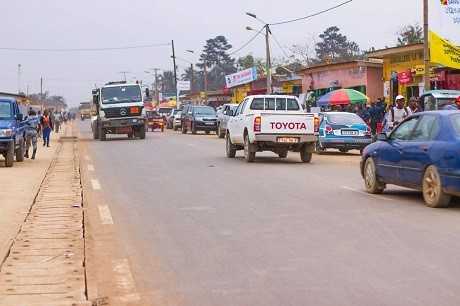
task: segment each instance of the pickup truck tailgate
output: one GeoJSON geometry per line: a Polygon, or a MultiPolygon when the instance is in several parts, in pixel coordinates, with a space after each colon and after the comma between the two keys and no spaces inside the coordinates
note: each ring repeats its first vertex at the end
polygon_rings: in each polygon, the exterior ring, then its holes
{"type": "Polygon", "coordinates": [[[261,120],[261,134],[271,134],[294,135],[312,135],[315,133],[314,120],[314,114],[299,114],[277,113],[263,113],[260,114],[261,120]]]}

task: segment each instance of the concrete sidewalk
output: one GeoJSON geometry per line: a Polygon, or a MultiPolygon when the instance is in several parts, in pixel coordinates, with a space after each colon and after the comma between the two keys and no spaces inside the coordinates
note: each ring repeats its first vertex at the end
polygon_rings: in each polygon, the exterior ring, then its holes
{"type": "MultiPolygon", "coordinates": [[[[12,241],[24,221],[47,171],[55,154],[58,147],[58,138],[66,133],[65,128],[58,134],[52,132],[50,147],[43,147],[42,139],[39,139],[37,155],[35,160],[26,159],[23,163],[15,162],[13,168],[6,168],[4,165],[4,159],[0,155],[0,262],[3,260],[10,247],[12,241]]],[[[70,133],[70,124],[67,132],[70,133]]]]}

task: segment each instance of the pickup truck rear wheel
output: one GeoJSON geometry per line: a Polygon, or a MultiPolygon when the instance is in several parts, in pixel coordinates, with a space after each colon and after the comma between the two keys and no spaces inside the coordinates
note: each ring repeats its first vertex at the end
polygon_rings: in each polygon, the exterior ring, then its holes
{"type": "Polygon", "coordinates": [[[220,123],[217,130],[217,134],[219,138],[224,138],[225,136],[225,131],[222,130],[220,126],[220,123]]]}
{"type": "MultiPolygon", "coordinates": [[[[145,139],[146,137],[146,132],[145,125],[144,125],[140,127],[138,132],[140,139],[145,139]]],[[[162,133],[164,128],[165,127],[162,127],[162,133]]]]}
{"type": "Polygon", "coordinates": [[[250,163],[254,162],[255,161],[256,153],[253,149],[250,143],[248,134],[246,134],[244,140],[244,156],[247,162],[250,163]]]}
{"type": "Polygon", "coordinates": [[[24,139],[22,139],[19,147],[15,152],[16,157],[16,161],[19,162],[23,162],[24,160],[25,147],[25,143],[24,139]]]}
{"type": "Polygon", "coordinates": [[[106,133],[105,129],[100,126],[99,127],[99,132],[98,130],[99,137],[101,141],[106,141],[106,133]]]}
{"type": "Polygon", "coordinates": [[[8,149],[8,150],[5,155],[5,166],[8,167],[12,167],[14,163],[14,145],[15,144],[11,143],[8,149]]]}
{"type": "Polygon", "coordinates": [[[303,163],[310,163],[312,159],[312,155],[313,153],[309,150],[309,146],[307,145],[305,145],[301,148],[300,153],[300,157],[303,163]]]}
{"type": "Polygon", "coordinates": [[[193,122],[191,128],[192,134],[196,134],[197,132],[196,128],[194,123],[193,122]]]}
{"type": "Polygon", "coordinates": [[[232,143],[230,137],[230,136],[227,132],[226,137],[226,156],[229,158],[235,158],[236,154],[236,150],[237,151],[235,147],[232,143]]]}

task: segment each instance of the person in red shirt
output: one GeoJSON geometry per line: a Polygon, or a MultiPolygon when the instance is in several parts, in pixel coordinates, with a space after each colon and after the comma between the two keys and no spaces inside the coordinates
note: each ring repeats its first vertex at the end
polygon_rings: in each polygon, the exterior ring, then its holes
{"type": "Polygon", "coordinates": [[[51,132],[53,128],[51,118],[48,110],[45,110],[40,120],[43,133],[43,146],[45,146],[49,147],[50,137],[51,132]]]}

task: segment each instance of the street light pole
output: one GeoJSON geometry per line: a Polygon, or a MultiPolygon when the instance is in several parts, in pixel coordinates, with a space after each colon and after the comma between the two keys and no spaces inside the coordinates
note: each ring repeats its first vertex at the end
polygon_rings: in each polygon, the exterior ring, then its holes
{"type": "Polygon", "coordinates": [[[174,85],[175,91],[176,103],[178,99],[177,92],[177,73],[176,58],[175,53],[174,40],[172,40],[172,55],[174,71],[174,85]]]}
{"type": "Polygon", "coordinates": [[[423,14],[424,22],[424,62],[425,66],[424,77],[424,87],[425,91],[427,91],[431,90],[430,71],[431,70],[429,43],[429,17],[428,4],[428,0],[424,0],[423,5],[423,10],[424,10],[423,14]]]}

